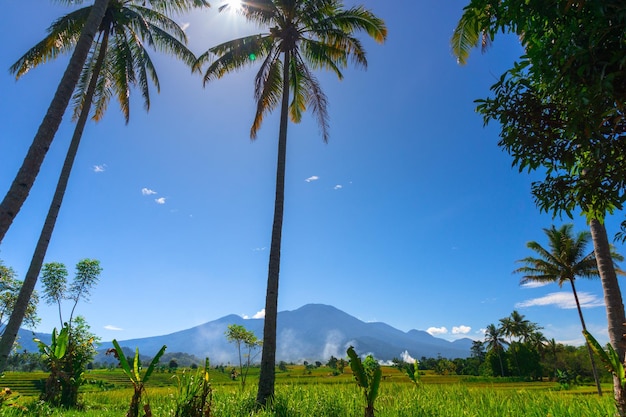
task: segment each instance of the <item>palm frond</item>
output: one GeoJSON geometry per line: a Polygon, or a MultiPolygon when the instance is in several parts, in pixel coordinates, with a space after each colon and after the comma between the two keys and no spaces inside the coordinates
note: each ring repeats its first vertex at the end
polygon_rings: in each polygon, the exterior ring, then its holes
{"type": "Polygon", "coordinates": [[[293,60],[297,63],[297,72],[299,73],[301,82],[304,88],[306,101],[303,107],[303,111],[308,106],[310,106],[314,115],[317,116],[317,123],[320,129],[324,143],[328,142],[329,132],[329,125],[328,104],[327,97],[324,93],[316,77],[311,72],[298,55],[296,55],[296,59],[293,60]]]}
{"type": "MultiPolygon", "coordinates": [[[[259,35],[253,35],[226,42],[209,49],[210,53],[219,57],[211,63],[205,72],[204,79],[205,84],[211,80],[220,78],[227,73],[234,71],[253,64],[256,59],[265,57],[271,51],[273,44],[270,37],[259,35]]],[[[204,59],[204,53],[199,59],[204,59]]]]}
{"type": "Polygon", "coordinates": [[[9,70],[18,79],[32,69],[42,64],[55,59],[61,54],[72,51],[78,39],[89,14],[91,8],[87,7],[72,12],[56,20],[48,29],[48,35],[42,40],[30,49],[11,66],[9,70]]]}
{"type": "Polygon", "coordinates": [[[283,90],[282,62],[274,57],[273,60],[269,55],[262,68],[264,69],[257,74],[255,85],[255,94],[257,102],[257,108],[252,126],[251,125],[250,135],[252,139],[255,139],[262,123],[264,115],[270,112],[280,104],[283,90]]]}
{"type": "Polygon", "coordinates": [[[210,7],[209,1],[205,0],[147,0],[152,8],[158,11],[168,15],[172,15],[178,13],[183,13],[191,11],[195,8],[210,7]]]}
{"type": "Polygon", "coordinates": [[[457,62],[462,65],[466,64],[471,49],[478,46],[480,41],[481,47],[483,51],[487,49],[490,43],[490,37],[487,32],[486,21],[488,15],[486,10],[480,10],[471,6],[467,6],[454,31],[450,42],[453,54],[457,57],[457,62]]]}

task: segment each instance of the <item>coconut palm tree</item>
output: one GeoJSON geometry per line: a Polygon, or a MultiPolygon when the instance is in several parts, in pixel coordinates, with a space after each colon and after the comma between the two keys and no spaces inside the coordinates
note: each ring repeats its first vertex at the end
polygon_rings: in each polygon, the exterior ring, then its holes
{"type": "MultiPolygon", "coordinates": [[[[191,66],[196,58],[185,46],[186,36],[183,31],[174,21],[164,14],[160,2],[154,2],[154,8],[147,8],[141,0],[111,0],[98,30],[98,38],[93,44],[77,85],[74,96],[76,125],[51,204],[15,307],[0,342],[0,371],[4,369],[9,352],[20,327],[39,274],[64,196],[85,125],[90,113],[92,101],[95,105],[94,120],[101,120],[112,95],[117,98],[127,123],[129,119],[129,99],[132,86],[138,87],[144,99],[145,109],[150,109],[149,78],[159,90],[159,80],[145,45],[149,45],[178,57],[191,66]]],[[[93,5],[76,10],[59,19],[49,28],[47,36],[19,59],[11,68],[18,78],[29,70],[67,50],[71,50],[74,45],[77,33],[85,23],[93,5]]],[[[199,0],[180,0],[175,4],[167,5],[168,11],[182,11],[194,4],[200,5],[199,0]]],[[[202,5],[209,5],[202,0],[202,5]]]]}
{"type": "MultiPolygon", "coordinates": [[[[280,106],[280,118],[274,216],[270,248],[261,367],[257,398],[258,404],[263,404],[274,395],[277,309],[282,226],[283,216],[285,169],[288,118],[298,124],[305,110],[310,107],[315,115],[324,141],[328,141],[327,99],[312,71],[320,68],[332,71],[341,79],[350,58],[357,66],[366,67],[367,63],[364,47],[354,34],[363,31],[377,41],[382,42],[386,39],[387,31],[384,22],[369,11],[360,6],[345,9],[339,0],[250,0],[239,4],[239,10],[247,20],[270,29],[266,32],[229,41],[211,48],[199,57],[196,68],[210,62],[203,79],[205,83],[257,62],[261,63],[255,81],[256,114],[251,129],[251,138],[255,139],[265,114],[280,106]]],[[[232,6],[226,5],[219,9],[224,10],[232,6]]]]}
{"type": "MultiPolygon", "coordinates": [[[[0,204],[0,243],[1,243],[13,220],[21,208],[28,195],[38,173],[71,98],[94,39],[105,13],[109,0],[95,0],[94,4],[88,17],[82,28],[75,32],[75,46],[70,60],[51,103],[22,164],[9,190],[0,204]]],[[[69,4],[77,2],[73,0],[56,0],[69,4]]]]}
{"type": "Polygon", "coordinates": [[[489,324],[486,329],[485,334],[485,338],[484,342],[488,351],[495,351],[498,356],[499,361],[501,370],[501,376],[505,377],[504,376],[504,369],[501,355],[504,350],[504,346],[509,343],[503,338],[503,332],[501,328],[497,327],[493,324],[489,324]]]}
{"type": "MultiPolygon", "coordinates": [[[[587,331],[575,284],[576,277],[587,278],[599,278],[598,264],[594,252],[584,253],[591,237],[590,231],[583,231],[574,236],[572,224],[566,224],[557,229],[553,224],[550,229],[543,229],[548,239],[548,249],[545,248],[537,242],[531,241],[527,243],[527,247],[537,253],[538,257],[529,256],[517,262],[525,264],[513,272],[525,274],[520,281],[521,285],[531,282],[548,283],[558,283],[560,288],[566,282],[570,283],[582,328],[587,331]]],[[[588,343],[587,346],[599,395],[601,395],[601,389],[593,354],[588,343]]],[[[613,261],[623,261],[622,256],[611,250],[613,261]]],[[[615,272],[624,273],[614,264],[615,272]]]]}

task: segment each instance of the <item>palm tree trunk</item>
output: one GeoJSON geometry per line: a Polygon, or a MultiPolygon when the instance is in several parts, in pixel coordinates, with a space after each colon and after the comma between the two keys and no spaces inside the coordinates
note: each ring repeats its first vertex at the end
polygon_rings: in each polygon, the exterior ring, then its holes
{"type": "MultiPolygon", "coordinates": [[[[606,230],[605,225],[598,220],[594,219],[590,221],[590,229],[599,272],[604,294],[604,299],[607,313],[608,331],[610,342],[620,358],[624,358],[625,348],[624,332],[625,314],[620,288],[618,283],[606,230]]],[[[619,414],[622,417],[626,416],[626,396],[622,388],[619,378],[614,376],[614,395],[619,414]]]]}
{"type": "Polygon", "coordinates": [[[37,176],[46,154],[58,129],[75,87],[78,81],[89,52],[101,22],[104,16],[110,0],[96,0],[89,14],[88,18],[79,38],[67,68],[61,80],[53,99],[22,164],[8,192],[0,204],[0,244],[20,209],[27,198],[37,176]]]}
{"type": "Polygon", "coordinates": [[[277,312],[281,243],[284,202],[285,175],[289,96],[289,78],[290,52],[284,50],[283,88],[278,146],[278,153],[274,216],[271,240],[266,297],[264,326],[262,356],[258,389],[256,402],[261,405],[265,405],[268,399],[273,398],[274,394],[277,338],[277,312]]]}
{"type": "Polygon", "coordinates": [[[0,373],[4,371],[8,357],[12,348],[23,320],[41,269],[62,203],[84,128],[88,118],[92,101],[106,53],[108,42],[108,29],[104,34],[98,57],[85,95],[85,99],[73,134],[52,201],[23,284],[4,332],[0,340],[0,373]]]}
{"type": "MultiPolygon", "coordinates": [[[[602,393],[600,381],[598,375],[594,357],[591,347],[587,341],[586,344],[588,352],[590,359],[593,374],[597,389],[598,395],[602,397],[602,393]]],[[[575,287],[574,280],[572,277],[569,281],[570,281],[577,308],[583,331],[586,331],[586,326],[575,287]]]]}

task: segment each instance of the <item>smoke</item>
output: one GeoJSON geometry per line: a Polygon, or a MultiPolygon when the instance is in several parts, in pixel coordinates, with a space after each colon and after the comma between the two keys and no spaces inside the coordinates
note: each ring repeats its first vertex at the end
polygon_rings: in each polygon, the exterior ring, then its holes
{"type": "Polygon", "coordinates": [[[401,353],[401,358],[404,362],[409,363],[416,363],[416,359],[412,358],[406,349],[405,351],[401,353]]]}
{"type": "Polygon", "coordinates": [[[340,351],[341,343],[343,339],[343,334],[337,330],[333,330],[327,333],[326,342],[323,349],[322,356],[323,359],[328,359],[332,356],[339,358],[343,357],[344,353],[340,351]]]}

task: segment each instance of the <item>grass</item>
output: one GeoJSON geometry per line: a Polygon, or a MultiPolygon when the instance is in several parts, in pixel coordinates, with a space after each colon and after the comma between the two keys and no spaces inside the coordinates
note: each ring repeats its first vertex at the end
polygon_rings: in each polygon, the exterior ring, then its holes
{"type": "MultiPolygon", "coordinates": [[[[408,378],[393,368],[384,367],[384,378],[376,405],[376,417],[521,417],[593,417],[613,416],[615,411],[609,384],[605,387],[607,394],[600,398],[593,394],[595,387],[577,387],[568,391],[559,391],[555,382],[500,382],[496,379],[441,376],[427,373],[421,376],[421,386],[414,386],[408,378]]],[[[328,368],[313,369],[310,374],[304,368],[293,366],[286,372],[278,372],[275,401],[270,410],[255,410],[255,395],[258,373],[250,374],[246,388],[242,391],[238,381],[231,381],[227,372],[212,371],[211,376],[214,391],[212,417],[252,417],[308,417],[312,416],[331,417],[362,416],[365,404],[363,394],[354,382],[348,368],[344,374],[333,376],[328,368]]],[[[29,396],[6,383],[12,381],[24,383],[30,379],[45,378],[45,374],[8,373],[2,384],[13,388],[23,394],[18,403],[28,408],[27,413],[18,409],[2,408],[1,416],[14,417],[32,416],[69,417],[119,417],[125,414],[133,391],[118,370],[110,371],[92,371],[86,376],[91,382],[82,390],[81,399],[85,406],[83,410],[56,410],[37,402],[37,396],[29,396]]],[[[176,381],[171,373],[155,373],[147,388],[147,395],[155,417],[173,415],[175,388],[176,381]]]]}

